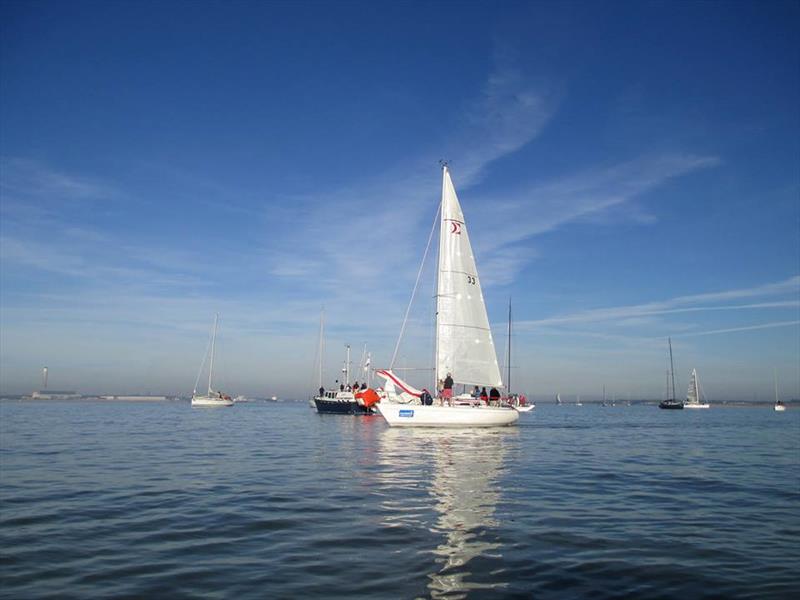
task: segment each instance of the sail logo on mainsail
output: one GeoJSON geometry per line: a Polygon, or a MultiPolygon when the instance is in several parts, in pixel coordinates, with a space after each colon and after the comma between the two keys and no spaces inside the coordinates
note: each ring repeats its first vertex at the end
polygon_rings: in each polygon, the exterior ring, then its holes
{"type": "Polygon", "coordinates": [[[450,219],[445,219],[446,221],[450,221],[451,228],[450,233],[460,235],[461,233],[462,222],[450,219]]]}

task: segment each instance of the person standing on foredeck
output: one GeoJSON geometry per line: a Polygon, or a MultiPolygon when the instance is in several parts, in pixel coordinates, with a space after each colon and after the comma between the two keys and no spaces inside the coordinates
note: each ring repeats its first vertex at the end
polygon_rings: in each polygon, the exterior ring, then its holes
{"type": "Polygon", "coordinates": [[[442,399],[449,401],[452,397],[453,379],[450,372],[448,372],[443,384],[442,395],[442,399]]]}

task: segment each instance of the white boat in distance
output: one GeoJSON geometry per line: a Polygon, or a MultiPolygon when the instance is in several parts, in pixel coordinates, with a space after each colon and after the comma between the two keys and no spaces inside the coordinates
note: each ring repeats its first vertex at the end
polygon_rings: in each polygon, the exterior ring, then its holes
{"type": "Polygon", "coordinates": [[[781,412],[785,412],[786,406],[779,400],[778,396],[777,377],[777,370],[773,368],[774,380],[775,402],[773,406],[774,411],[781,412]]]}
{"type": "MultiPolygon", "coordinates": [[[[503,387],[478,275],[465,221],[447,166],[443,164],[443,177],[439,231],[439,255],[437,269],[435,344],[435,381],[444,380],[449,373],[454,382],[470,386],[503,387]]],[[[467,394],[447,400],[436,400],[434,405],[424,405],[419,401],[422,392],[403,381],[389,369],[376,372],[387,381],[384,388],[386,395],[377,405],[378,410],[390,426],[443,427],[491,427],[511,425],[519,419],[519,412],[510,406],[489,406],[467,394]]]]}
{"type": "Polygon", "coordinates": [[[684,409],[706,409],[710,408],[709,403],[701,401],[701,395],[698,377],[697,374],[696,369],[693,369],[690,377],[690,381],[686,400],[684,403],[684,409]]]}
{"type": "Polygon", "coordinates": [[[215,351],[215,341],[218,323],[218,314],[215,314],[210,350],[210,359],[208,383],[208,389],[206,395],[198,395],[197,387],[205,362],[205,356],[196,380],[191,401],[191,406],[210,407],[226,407],[234,405],[234,401],[231,397],[220,392],[215,392],[212,387],[213,366],[215,351]]]}

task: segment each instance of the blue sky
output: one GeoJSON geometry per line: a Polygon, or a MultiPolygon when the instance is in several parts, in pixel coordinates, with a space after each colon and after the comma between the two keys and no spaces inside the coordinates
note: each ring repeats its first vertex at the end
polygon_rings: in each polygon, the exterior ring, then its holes
{"type": "MultiPolygon", "coordinates": [[[[17,394],[37,388],[42,365],[50,367],[51,386],[90,392],[190,392],[215,312],[221,313],[217,381],[232,394],[303,396],[316,386],[313,365],[320,308],[327,310],[326,380],[335,379],[345,343],[370,346],[377,367],[391,356],[438,201],[441,158],[448,158],[470,231],[498,348],[504,347],[508,297],[515,307],[513,385],[537,397],[610,394],[655,397],[663,395],[667,336],[672,336],[680,390],[695,366],[709,399],[771,397],[772,369],[777,367],[782,396],[800,396],[800,15],[797,3],[498,3],[1,2],[0,7],[0,392],[17,394]]],[[[430,367],[430,297],[422,292],[401,350],[402,365],[430,367]]]]}

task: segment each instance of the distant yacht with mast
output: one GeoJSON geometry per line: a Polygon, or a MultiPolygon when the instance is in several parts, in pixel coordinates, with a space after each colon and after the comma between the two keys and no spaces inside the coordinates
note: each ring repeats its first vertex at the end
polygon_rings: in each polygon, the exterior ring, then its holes
{"type": "Polygon", "coordinates": [[[686,400],[684,404],[684,408],[689,409],[707,409],[711,406],[706,402],[702,400],[701,391],[696,369],[693,369],[691,373],[689,386],[686,400]]]}
{"type": "Polygon", "coordinates": [[[35,400],[56,400],[77,399],[82,397],[76,391],[58,390],[54,390],[48,389],[48,368],[46,365],[42,370],[42,389],[35,391],[31,393],[30,399],[35,400]]]}
{"type": "Polygon", "coordinates": [[[667,381],[667,398],[663,401],[659,403],[658,407],[661,409],[684,409],[684,403],[680,401],[676,400],[673,356],[671,344],[671,338],[668,338],[670,365],[670,370],[669,374],[670,376],[667,381]],[[671,381],[671,390],[670,387],[670,379],[671,381]]]}
{"type": "Polygon", "coordinates": [[[786,407],[780,399],[779,401],[778,392],[777,375],[777,371],[774,367],[773,371],[774,381],[774,388],[775,402],[773,406],[774,411],[780,412],[784,412],[786,409],[786,407]]]}
{"type": "Polygon", "coordinates": [[[207,394],[203,395],[198,393],[197,389],[208,354],[208,349],[200,367],[193,391],[191,402],[191,406],[206,407],[228,407],[234,405],[234,401],[230,396],[218,391],[214,391],[212,387],[212,382],[215,351],[215,343],[216,339],[219,315],[215,314],[210,346],[210,357],[207,394]]]}
{"type": "Polygon", "coordinates": [[[351,386],[351,346],[346,344],[346,357],[342,370],[344,377],[344,382],[339,385],[339,389],[326,390],[321,382],[321,372],[319,394],[312,399],[318,414],[370,415],[374,413],[374,406],[379,400],[379,394],[368,386],[371,357],[367,350],[365,345],[360,366],[366,377],[360,386],[356,381],[351,386]]]}
{"type": "Polygon", "coordinates": [[[529,402],[527,398],[524,394],[511,393],[511,366],[512,344],[512,311],[511,298],[509,298],[508,313],[507,350],[507,373],[506,386],[507,396],[505,400],[508,404],[520,412],[529,412],[535,408],[535,402],[529,402]]]}

